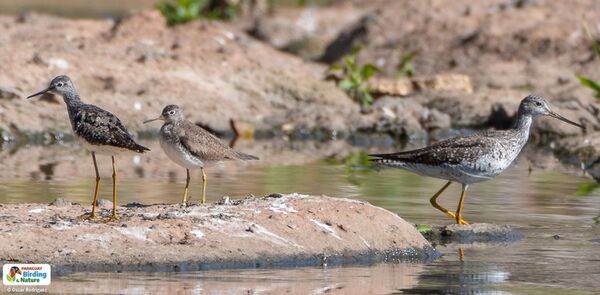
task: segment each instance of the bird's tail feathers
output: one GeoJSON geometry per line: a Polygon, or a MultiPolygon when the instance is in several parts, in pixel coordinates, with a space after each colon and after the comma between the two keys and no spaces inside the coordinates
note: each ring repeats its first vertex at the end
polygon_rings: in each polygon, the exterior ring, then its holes
{"type": "Polygon", "coordinates": [[[144,146],[138,144],[137,143],[134,147],[135,152],[140,153],[144,153],[148,151],[150,151],[150,149],[144,146]]]}
{"type": "Polygon", "coordinates": [[[375,168],[390,167],[403,167],[405,163],[405,162],[398,158],[398,154],[371,154],[367,156],[369,156],[369,160],[375,163],[375,168]]]}
{"type": "Polygon", "coordinates": [[[259,160],[259,158],[255,156],[239,152],[236,151],[236,155],[238,159],[243,160],[259,160]]]}

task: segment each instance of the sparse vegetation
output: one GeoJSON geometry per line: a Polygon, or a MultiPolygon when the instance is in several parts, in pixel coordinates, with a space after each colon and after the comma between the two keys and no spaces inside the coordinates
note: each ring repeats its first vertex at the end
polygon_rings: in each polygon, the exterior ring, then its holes
{"type": "Polygon", "coordinates": [[[432,232],[433,229],[431,225],[423,224],[415,224],[415,227],[419,233],[424,234],[426,234],[432,232]]]}
{"type": "Polygon", "coordinates": [[[414,65],[412,62],[416,57],[419,53],[419,52],[415,50],[416,51],[411,51],[407,53],[402,53],[400,56],[400,61],[397,68],[397,78],[407,77],[411,77],[414,75],[415,71],[414,65]]]}
{"type": "Polygon", "coordinates": [[[164,15],[167,20],[168,25],[175,25],[185,23],[202,17],[212,19],[230,20],[237,15],[237,6],[228,1],[210,0],[166,0],[156,5],[156,8],[164,15]]]}
{"type": "MultiPolygon", "coordinates": [[[[600,82],[594,80],[588,77],[587,77],[580,75],[576,75],[577,78],[582,86],[587,87],[591,89],[595,92],[595,97],[599,99],[600,99],[600,82]]],[[[600,58],[600,43],[596,40],[594,40],[592,35],[587,27],[584,28],[588,35],[592,40],[591,46],[593,51],[594,51],[598,58],[600,58]]]]}
{"type": "Polygon", "coordinates": [[[339,87],[348,93],[351,97],[359,102],[363,108],[371,105],[373,101],[371,90],[368,84],[368,80],[381,70],[371,63],[362,65],[357,62],[357,56],[360,51],[360,48],[355,48],[352,52],[343,58],[343,62],[334,65],[329,68],[327,79],[337,81],[339,87]]]}
{"type": "Polygon", "coordinates": [[[600,188],[600,183],[590,182],[588,183],[584,183],[580,185],[575,193],[576,196],[585,196],[589,195],[600,188]]]}
{"type": "Polygon", "coordinates": [[[344,164],[348,172],[349,171],[359,169],[367,171],[372,171],[368,168],[374,167],[374,163],[369,159],[368,153],[367,153],[363,151],[359,151],[359,152],[352,153],[344,160],[344,164]]]}

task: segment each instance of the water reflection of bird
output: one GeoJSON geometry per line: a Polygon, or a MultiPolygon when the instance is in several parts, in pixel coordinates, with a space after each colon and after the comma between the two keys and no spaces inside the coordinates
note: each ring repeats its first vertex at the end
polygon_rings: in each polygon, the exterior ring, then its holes
{"type": "Polygon", "coordinates": [[[186,184],[183,195],[183,203],[187,203],[188,190],[190,179],[190,169],[201,169],[203,178],[203,182],[202,203],[205,203],[207,179],[204,169],[205,163],[210,162],[228,160],[258,160],[257,157],[239,152],[234,150],[222,142],[215,136],[193,123],[185,119],[181,108],[175,105],[168,105],[163,110],[160,116],[157,118],[145,121],[145,123],[163,119],[164,123],[160,130],[160,144],[165,153],[172,161],[185,168],[187,173],[186,184]]]}
{"type": "Polygon", "coordinates": [[[111,113],[91,104],[86,104],[82,102],[72,82],[68,76],[56,76],[50,83],[48,88],[39,92],[29,96],[28,98],[44,94],[48,92],[62,95],[67,107],[68,112],[74,135],[85,148],[91,151],[96,175],[96,181],[91,213],[89,218],[94,220],[100,179],[96,159],[96,153],[101,154],[110,155],[112,160],[113,198],[113,209],[111,219],[115,220],[119,219],[116,213],[117,194],[116,191],[117,179],[114,156],[122,152],[133,152],[142,153],[149,150],[149,149],[136,143],[118,118],[111,113]]]}
{"type": "Polygon", "coordinates": [[[433,206],[461,224],[468,224],[462,217],[461,213],[466,192],[470,184],[492,179],[508,167],[518,155],[528,140],[529,132],[533,118],[540,116],[550,116],[579,127],[584,128],[583,126],[567,119],[551,111],[546,101],[540,97],[529,95],[521,101],[518,111],[516,121],[511,129],[496,131],[489,131],[469,136],[461,136],[447,139],[421,149],[388,154],[376,154],[370,155],[375,163],[384,166],[405,169],[421,175],[449,180],[440,190],[431,197],[430,201],[433,206]],[[455,213],[439,205],[436,200],[439,196],[452,182],[462,183],[462,193],[455,213]]]}

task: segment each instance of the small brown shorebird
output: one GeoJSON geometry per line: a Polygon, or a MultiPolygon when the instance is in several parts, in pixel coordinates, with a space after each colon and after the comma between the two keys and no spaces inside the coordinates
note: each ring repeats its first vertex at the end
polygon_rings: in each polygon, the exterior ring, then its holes
{"type": "Polygon", "coordinates": [[[149,149],[136,143],[118,118],[113,114],[94,105],[83,103],[80,98],[72,82],[69,77],[62,75],[54,78],[50,83],[48,88],[39,92],[29,96],[28,98],[34,97],[48,92],[62,96],[66,104],[72,128],[75,136],[79,141],[82,146],[91,151],[96,177],[96,181],[90,219],[95,219],[95,213],[100,179],[96,159],[96,153],[106,155],[110,155],[112,160],[113,200],[113,209],[111,219],[115,220],[119,219],[116,212],[117,196],[117,177],[114,156],[122,152],[133,152],[142,153],[149,150],[149,149]]]}
{"type": "Polygon", "coordinates": [[[515,124],[509,130],[489,131],[469,136],[461,136],[444,140],[424,148],[415,150],[388,154],[376,154],[370,155],[375,163],[384,166],[405,169],[421,175],[443,179],[448,181],[430,200],[432,206],[454,219],[458,224],[469,224],[462,217],[461,213],[466,192],[470,184],[492,179],[506,169],[518,155],[528,140],[530,127],[533,119],[538,116],[550,116],[584,129],[582,125],[573,122],[551,111],[546,101],[540,97],[529,95],[522,100],[519,107],[515,124]],[[440,205],[436,201],[439,196],[452,182],[462,183],[462,192],[455,214],[440,205]]]}
{"type": "Polygon", "coordinates": [[[217,137],[193,123],[185,119],[181,108],[176,105],[168,105],[163,110],[159,117],[143,122],[146,123],[162,119],[164,123],[160,130],[159,142],[166,155],[173,161],[179,165],[185,168],[187,173],[186,184],[183,195],[183,204],[187,204],[188,191],[190,180],[190,169],[201,169],[202,173],[203,189],[201,201],[204,205],[206,196],[207,177],[204,171],[204,167],[207,162],[213,162],[227,160],[258,160],[257,157],[239,152],[234,150],[220,141],[217,137]]]}

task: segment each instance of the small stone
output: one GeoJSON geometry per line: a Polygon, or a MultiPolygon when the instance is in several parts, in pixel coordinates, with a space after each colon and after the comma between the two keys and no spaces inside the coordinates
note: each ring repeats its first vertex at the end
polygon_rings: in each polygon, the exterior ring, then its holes
{"type": "Polygon", "coordinates": [[[481,223],[476,223],[468,225],[463,225],[453,224],[438,228],[433,230],[425,236],[429,241],[444,244],[453,242],[460,243],[487,242],[493,243],[502,242],[510,242],[518,240],[522,238],[521,234],[507,225],[500,225],[481,223]]]}
{"type": "Polygon", "coordinates": [[[96,203],[96,206],[103,208],[111,208],[113,205],[114,204],[110,201],[105,199],[98,199],[96,203]]]}
{"type": "Polygon", "coordinates": [[[159,215],[158,213],[143,213],[141,217],[142,217],[143,220],[147,220],[152,221],[157,219],[159,215]]]}
{"type": "Polygon", "coordinates": [[[71,206],[72,204],[73,203],[68,200],[63,198],[58,198],[49,204],[52,206],[60,207],[71,206]]]}
{"type": "Polygon", "coordinates": [[[125,205],[126,208],[139,208],[147,206],[148,205],[144,205],[138,202],[130,202],[125,205]]]}
{"type": "Polygon", "coordinates": [[[270,194],[265,197],[267,198],[282,198],[283,196],[283,194],[277,193],[272,193],[274,194],[270,194]]]}

